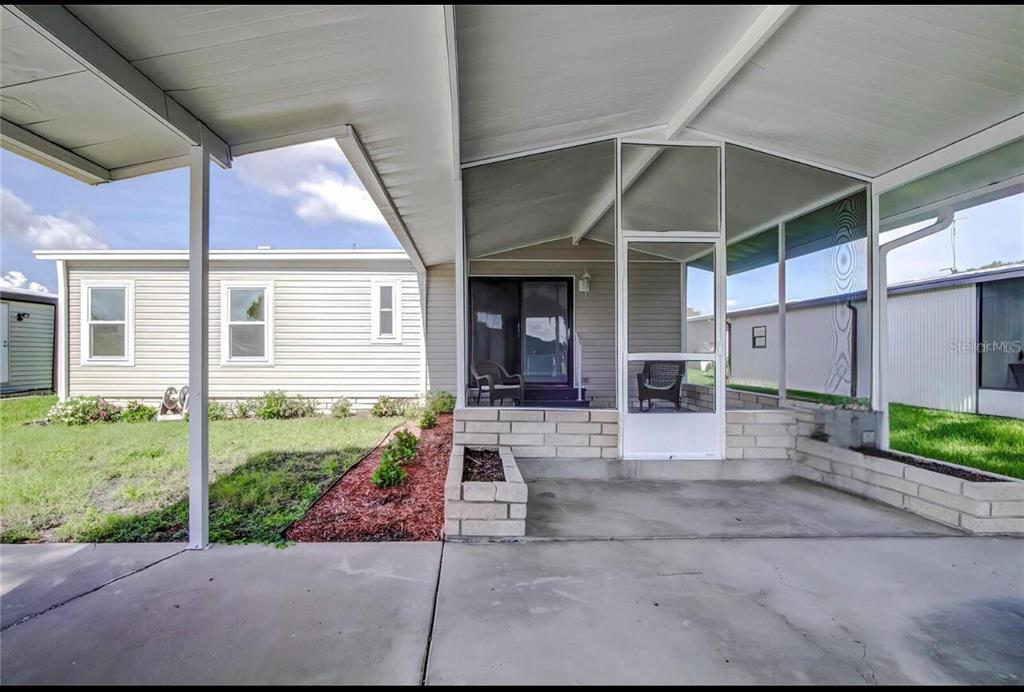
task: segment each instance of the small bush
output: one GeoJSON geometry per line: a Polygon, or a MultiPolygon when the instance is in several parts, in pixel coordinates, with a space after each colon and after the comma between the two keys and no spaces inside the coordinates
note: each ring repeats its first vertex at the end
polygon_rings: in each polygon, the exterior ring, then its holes
{"type": "Polygon", "coordinates": [[[423,411],[418,420],[418,426],[422,429],[429,429],[435,427],[437,423],[437,414],[432,409],[428,408],[423,411]]]}
{"type": "Polygon", "coordinates": [[[287,419],[309,417],[313,416],[317,410],[313,401],[300,396],[292,398],[288,397],[283,390],[272,390],[265,393],[255,401],[255,415],[261,419],[287,419]]]}
{"type": "Polygon", "coordinates": [[[152,421],[156,417],[157,411],[154,407],[149,406],[134,400],[128,403],[120,414],[119,420],[122,422],[132,423],[152,421]]]}
{"type": "Polygon", "coordinates": [[[455,407],[456,399],[454,395],[444,390],[430,391],[425,397],[425,405],[427,409],[432,411],[436,414],[452,413],[455,407]]]}
{"type": "Polygon", "coordinates": [[[341,397],[332,404],[331,413],[334,418],[344,418],[350,416],[352,412],[352,401],[345,397],[341,397]]]}
{"type": "Polygon", "coordinates": [[[378,417],[395,417],[403,415],[404,411],[401,402],[386,395],[381,395],[373,405],[371,409],[371,415],[378,417]]]}
{"type": "Polygon", "coordinates": [[[404,460],[411,459],[415,454],[416,447],[418,442],[416,435],[406,430],[398,430],[388,446],[400,460],[404,460]]]}
{"type": "Polygon", "coordinates": [[[55,404],[50,410],[48,417],[52,422],[70,425],[83,425],[100,422],[113,422],[119,419],[121,411],[118,406],[99,397],[76,397],[55,404]]]}
{"type": "Polygon", "coordinates": [[[250,400],[239,400],[235,402],[233,414],[234,418],[243,419],[254,417],[257,405],[257,401],[249,399],[250,400]]]}
{"type": "Polygon", "coordinates": [[[379,488],[394,487],[404,482],[407,473],[401,464],[401,459],[387,447],[382,453],[380,460],[371,477],[371,482],[379,488]]]}
{"type": "Polygon", "coordinates": [[[232,416],[231,408],[223,402],[215,401],[210,401],[208,404],[208,420],[213,421],[221,421],[230,419],[232,416]]]}

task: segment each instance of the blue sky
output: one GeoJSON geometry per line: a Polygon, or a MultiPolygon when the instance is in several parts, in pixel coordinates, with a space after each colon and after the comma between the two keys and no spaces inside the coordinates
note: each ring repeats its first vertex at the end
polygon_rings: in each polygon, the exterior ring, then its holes
{"type": "MultiPolygon", "coordinates": [[[[55,263],[34,260],[32,249],[104,248],[125,249],[183,249],[187,243],[187,171],[182,169],[91,187],[6,151],[0,151],[0,183],[3,189],[0,284],[56,288],[55,263]]],[[[231,171],[211,166],[211,247],[221,249],[254,248],[260,244],[281,248],[393,248],[399,245],[334,141],[330,140],[237,158],[231,171]]],[[[957,268],[962,270],[995,261],[1024,261],[1024,194],[961,211],[957,215],[957,268]]],[[[890,284],[948,274],[954,260],[949,229],[894,252],[890,258],[890,284]]],[[[787,262],[788,301],[833,294],[839,291],[830,284],[830,254],[827,250],[787,262]]],[[[728,301],[731,309],[767,304],[777,301],[776,265],[728,278],[728,301]]],[[[694,276],[688,298],[689,305],[706,313],[711,309],[711,283],[694,276]]],[[[863,289],[866,267],[862,242],[850,252],[858,281],[849,290],[863,289]]],[[[916,228],[921,224],[883,235],[883,241],[916,228]]]]}
{"type": "MultiPolygon", "coordinates": [[[[14,271],[24,276],[23,289],[33,282],[53,290],[57,287],[54,262],[34,260],[32,249],[83,249],[107,247],[117,249],[183,249],[188,245],[187,170],[179,169],[98,186],[87,185],[4,150],[0,154],[0,183],[3,189],[0,273],[9,286],[20,281],[14,271]]],[[[270,245],[277,248],[389,248],[400,247],[334,141],[330,140],[237,158],[231,171],[211,166],[211,248],[236,249],[270,245]]]]}

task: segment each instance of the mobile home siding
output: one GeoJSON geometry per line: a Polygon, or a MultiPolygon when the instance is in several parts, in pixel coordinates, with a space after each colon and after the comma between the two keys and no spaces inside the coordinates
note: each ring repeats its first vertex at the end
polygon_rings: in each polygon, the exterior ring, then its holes
{"type": "MultiPolygon", "coordinates": [[[[950,348],[950,343],[971,344],[977,339],[977,313],[976,284],[891,294],[888,303],[889,360],[887,373],[888,395],[891,401],[924,407],[964,412],[976,411],[977,358],[950,348]]],[[[849,346],[850,336],[846,323],[841,330],[836,327],[837,317],[847,310],[844,303],[787,309],[787,379],[789,388],[849,395],[849,379],[835,380],[835,373],[847,370],[851,356],[849,346]]],[[[776,309],[728,316],[731,327],[731,382],[777,387],[778,322],[776,309]],[[751,329],[756,325],[767,326],[767,344],[765,349],[751,349],[751,329]]],[[[868,305],[862,300],[854,303],[858,313],[858,397],[870,395],[870,315],[868,305]]]]}
{"type": "MultiPolygon", "coordinates": [[[[359,407],[365,407],[382,394],[405,398],[418,396],[423,390],[422,354],[423,346],[418,282],[408,260],[349,260],[333,262],[287,261],[221,261],[211,260],[210,283],[210,394],[212,399],[246,399],[272,389],[284,389],[290,394],[317,398],[323,405],[340,396],[350,397],[359,407]],[[273,365],[221,364],[221,281],[273,282],[273,365]],[[376,277],[401,278],[401,343],[371,343],[371,280],[376,277]]],[[[152,401],[160,398],[165,387],[187,384],[187,328],[188,276],[185,262],[94,262],[69,262],[69,342],[70,396],[100,395],[117,400],[136,399],[152,401]],[[134,280],[134,366],[81,364],[81,280],[134,280]]]]}
{"type": "Polygon", "coordinates": [[[960,412],[974,412],[976,407],[977,359],[974,354],[960,352],[950,347],[951,343],[972,344],[977,340],[977,290],[975,284],[920,292],[890,297],[888,307],[889,369],[889,397],[891,401],[914,405],[960,412]]]}
{"type": "Polygon", "coordinates": [[[55,309],[53,305],[12,300],[3,300],[9,306],[8,313],[8,381],[0,384],[0,392],[10,393],[40,390],[51,390],[53,386],[55,309]],[[18,313],[28,313],[29,317],[19,322],[16,317],[18,313]]]}
{"type": "Polygon", "coordinates": [[[444,390],[452,393],[456,393],[456,351],[455,267],[452,263],[429,267],[427,271],[427,318],[426,341],[426,365],[428,390],[444,390]]]}

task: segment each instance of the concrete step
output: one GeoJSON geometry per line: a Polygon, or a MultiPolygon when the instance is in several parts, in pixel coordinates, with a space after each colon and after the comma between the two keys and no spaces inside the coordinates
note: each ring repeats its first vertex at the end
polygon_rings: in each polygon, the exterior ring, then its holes
{"type": "Polygon", "coordinates": [[[631,460],[576,458],[517,458],[517,463],[525,480],[638,480],[695,481],[699,480],[748,481],[778,481],[795,475],[790,460],[631,460]]]}

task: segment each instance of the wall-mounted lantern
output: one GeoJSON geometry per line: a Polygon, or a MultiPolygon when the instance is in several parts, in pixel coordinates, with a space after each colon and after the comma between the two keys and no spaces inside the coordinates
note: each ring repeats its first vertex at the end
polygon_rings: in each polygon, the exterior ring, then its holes
{"type": "Polygon", "coordinates": [[[578,290],[580,294],[585,294],[590,292],[591,282],[591,277],[588,271],[585,270],[584,274],[580,278],[578,284],[578,290]]]}

